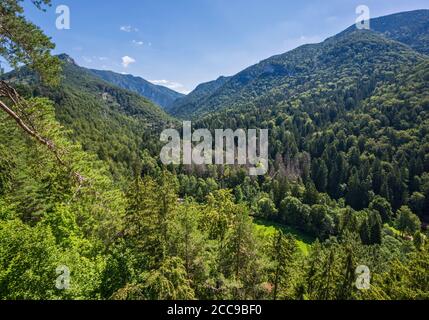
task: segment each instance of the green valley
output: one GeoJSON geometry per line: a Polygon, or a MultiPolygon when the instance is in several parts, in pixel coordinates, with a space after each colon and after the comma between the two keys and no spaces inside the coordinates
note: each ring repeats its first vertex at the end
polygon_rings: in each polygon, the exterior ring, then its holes
{"type": "MultiPolygon", "coordinates": [[[[15,69],[0,76],[0,300],[429,300],[429,10],[419,10],[371,19],[371,30],[357,30],[354,26],[317,44],[308,44],[264,60],[234,75],[201,84],[186,97],[165,87],[157,87],[142,78],[79,66],[68,54],[53,55],[53,41],[26,18],[27,9],[21,0],[8,0],[0,4],[0,56],[15,69]],[[250,176],[244,165],[164,165],[160,158],[162,130],[181,128],[182,120],[193,120],[193,127],[211,132],[217,129],[269,129],[269,170],[266,175],[250,176]],[[359,286],[359,270],[370,270],[370,288],[359,286]]],[[[51,1],[45,1],[23,1],[39,10],[51,1]]],[[[120,31],[132,38],[138,29],[123,25],[120,31]]]]}

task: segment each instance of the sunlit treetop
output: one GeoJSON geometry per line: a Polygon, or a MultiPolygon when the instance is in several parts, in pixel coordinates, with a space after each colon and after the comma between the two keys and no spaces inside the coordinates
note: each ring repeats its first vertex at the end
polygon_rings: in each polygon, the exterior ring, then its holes
{"type": "MultiPolygon", "coordinates": [[[[0,6],[0,55],[13,67],[17,67],[21,65],[27,65],[38,72],[45,83],[50,84],[57,84],[59,80],[60,62],[56,57],[51,57],[51,50],[55,48],[50,38],[45,35],[41,29],[26,19],[24,15],[24,10],[22,4],[23,0],[2,0],[0,6]]],[[[43,10],[50,5],[51,0],[30,0],[38,9],[43,10]]]]}

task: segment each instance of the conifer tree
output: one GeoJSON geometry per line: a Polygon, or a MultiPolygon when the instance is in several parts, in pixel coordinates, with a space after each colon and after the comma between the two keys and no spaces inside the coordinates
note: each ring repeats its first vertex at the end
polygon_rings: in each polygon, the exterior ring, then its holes
{"type": "Polygon", "coordinates": [[[292,271],[292,267],[294,262],[294,255],[296,251],[296,246],[295,239],[289,235],[285,236],[282,231],[278,231],[276,235],[273,240],[272,251],[271,255],[274,263],[274,271],[272,276],[273,288],[272,297],[273,295],[273,300],[277,300],[279,296],[284,297],[281,293],[289,284],[290,276],[292,271]]]}

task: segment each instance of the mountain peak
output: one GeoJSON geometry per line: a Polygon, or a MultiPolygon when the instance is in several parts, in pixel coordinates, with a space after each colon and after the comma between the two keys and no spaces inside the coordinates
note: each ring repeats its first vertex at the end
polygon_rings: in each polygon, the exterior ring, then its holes
{"type": "MultiPolygon", "coordinates": [[[[429,31],[429,9],[421,9],[419,10],[409,11],[396,13],[385,16],[378,17],[370,19],[370,31],[371,31],[381,34],[385,37],[402,43],[409,46],[420,53],[429,54],[429,43],[427,35],[429,31]]],[[[357,31],[356,25],[352,25],[337,36],[339,36],[356,31],[357,31]]]]}
{"type": "Polygon", "coordinates": [[[66,53],[62,53],[57,56],[60,60],[65,62],[68,63],[75,65],[77,65],[77,64],[74,59],[67,54],[66,53]]]}
{"type": "MultiPolygon", "coordinates": [[[[312,85],[316,87],[320,79],[333,83],[345,73],[349,74],[348,80],[355,81],[362,76],[371,77],[378,81],[372,70],[379,70],[382,66],[385,73],[395,73],[406,64],[410,67],[424,59],[422,54],[429,54],[429,43],[427,35],[429,31],[429,10],[417,10],[371,19],[370,30],[357,30],[355,25],[321,43],[304,45],[285,53],[268,58],[255,65],[251,66],[229,78],[219,78],[215,81],[201,84],[189,95],[174,102],[171,112],[174,116],[185,118],[198,118],[224,109],[254,106],[259,106],[267,102],[274,104],[288,100],[291,96],[300,94],[312,85]]],[[[383,79],[381,72],[378,79],[383,79]]]]}
{"type": "Polygon", "coordinates": [[[152,101],[166,110],[167,110],[172,103],[177,99],[183,97],[183,95],[166,87],[153,84],[143,78],[129,74],[120,74],[110,71],[90,69],[89,72],[101,79],[111,84],[138,94],[152,101]]]}

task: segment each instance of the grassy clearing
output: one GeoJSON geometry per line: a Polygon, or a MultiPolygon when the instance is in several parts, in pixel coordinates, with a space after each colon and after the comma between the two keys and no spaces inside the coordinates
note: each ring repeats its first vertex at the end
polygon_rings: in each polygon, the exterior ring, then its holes
{"type": "Polygon", "coordinates": [[[304,255],[308,255],[311,248],[311,244],[316,240],[314,238],[295,229],[291,227],[272,222],[267,221],[259,219],[255,219],[254,222],[256,231],[258,235],[266,239],[272,237],[279,229],[283,231],[284,234],[289,234],[293,235],[296,239],[297,245],[300,250],[304,255]]]}

